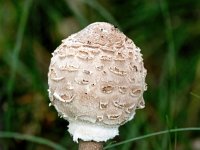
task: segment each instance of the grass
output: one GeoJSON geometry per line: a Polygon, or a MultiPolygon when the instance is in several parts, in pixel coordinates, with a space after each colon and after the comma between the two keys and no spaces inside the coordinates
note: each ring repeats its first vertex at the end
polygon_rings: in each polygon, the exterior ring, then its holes
{"type": "Polygon", "coordinates": [[[16,72],[18,64],[18,59],[22,44],[27,20],[28,19],[29,11],[32,1],[33,0],[28,0],[24,2],[24,6],[23,7],[21,19],[19,23],[19,27],[17,31],[17,34],[15,46],[14,46],[11,58],[12,62],[11,60],[10,77],[8,80],[7,88],[8,106],[8,110],[5,117],[6,119],[5,124],[6,130],[11,130],[11,121],[13,110],[14,105],[13,102],[13,95],[15,80],[16,72]]]}
{"type": "Polygon", "coordinates": [[[125,1],[119,0],[114,1],[98,0],[78,0],[72,1],[68,0],[52,1],[50,2],[46,0],[40,1],[25,0],[21,1],[0,1],[0,30],[0,49],[0,107],[0,149],[15,149],[19,148],[29,150],[41,148],[41,143],[50,147],[42,147],[42,149],[64,149],[77,149],[77,146],[67,132],[67,122],[58,118],[55,109],[48,107],[47,84],[47,77],[48,67],[52,51],[59,45],[62,39],[79,30],[92,22],[99,21],[107,21],[117,26],[141,48],[144,56],[145,66],[148,71],[147,79],[148,87],[148,91],[144,95],[146,104],[146,108],[137,112],[135,119],[120,128],[120,136],[108,142],[104,149],[119,149],[123,150],[134,149],[146,150],[147,149],[181,149],[186,150],[195,149],[193,144],[199,137],[199,132],[200,117],[199,119],[200,107],[199,95],[200,87],[200,62],[199,41],[200,37],[199,18],[199,14],[200,2],[195,0],[182,0],[181,2],[170,0],[154,0],[150,1],[144,0],[129,0],[125,1]],[[187,127],[198,127],[196,128],[185,128],[187,127]],[[33,145],[32,141],[38,143],[33,145]],[[177,132],[185,132],[180,134],[177,132]]]}
{"type": "Polygon", "coordinates": [[[30,142],[34,142],[38,144],[42,144],[52,148],[56,150],[65,150],[65,148],[55,143],[43,138],[30,135],[27,135],[18,133],[10,132],[0,132],[0,138],[13,138],[19,140],[26,140],[30,142]]]}
{"type": "Polygon", "coordinates": [[[109,145],[105,147],[104,148],[104,149],[108,149],[114,147],[124,144],[131,142],[137,141],[140,140],[147,138],[156,136],[164,134],[172,133],[176,132],[175,133],[179,132],[192,131],[200,131],[200,128],[194,128],[190,127],[192,128],[183,128],[173,129],[163,130],[165,131],[154,132],[146,135],[140,136],[133,138],[123,141],[113,144],[109,145]]]}
{"type": "Polygon", "coordinates": [[[190,94],[195,97],[199,99],[200,99],[200,96],[192,92],[190,94]]]}
{"type": "MultiPolygon", "coordinates": [[[[34,142],[38,144],[42,144],[53,148],[57,150],[64,150],[65,148],[60,145],[57,144],[46,139],[39,137],[28,135],[22,134],[11,132],[0,132],[0,138],[12,138],[20,140],[26,140],[30,142],[34,142]]],[[[179,132],[192,131],[200,131],[200,128],[195,128],[190,127],[192,128],[185,128],[171,129],[163,131],[156,132],[141,136],[139,136],[135,138],[133,138],[123,141],[114,144],[110,144],[104,147],[104,149],[108,149],[122,145],[127,143],[136,141],[151,137],[157,136],[159,135],[171,133],[175,132],[175,133],[179,132]]]]}

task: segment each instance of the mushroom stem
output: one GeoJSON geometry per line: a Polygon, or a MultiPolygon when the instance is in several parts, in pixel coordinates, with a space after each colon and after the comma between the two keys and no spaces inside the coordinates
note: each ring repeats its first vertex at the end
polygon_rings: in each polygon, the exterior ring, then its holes
{"type": "Polygon", "coordinates": [[[88,141],[84,141],[80,140],[79,143],[79,150],[103,150],[103,142],[88,141]]]}

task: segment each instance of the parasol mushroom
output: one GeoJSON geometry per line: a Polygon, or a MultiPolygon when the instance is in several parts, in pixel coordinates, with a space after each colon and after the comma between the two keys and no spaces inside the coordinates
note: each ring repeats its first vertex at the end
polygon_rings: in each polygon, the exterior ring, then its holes
{"type": "Polygon", "coordinates": [[[87,149],[102,149],[102,142],[104,142],[115,137],[118,133],[119,126],[134,118],[136,108],[139,109],[146,107],[143,98],[143,93],[147,88],[145,81],[146,74],[146,70],[143,65],[142,55],[139,48],[134,44],[132,40],[127,37],[115,27],[109,23],[101,22],[97,22],[89,25],[87,27],[63,40],[61,45],[53,52],[49,69],[48,77],[50,105],[54,106],[60,116],[69,122],[68,131],[73,136],[73,140],[80,143],[79,148],[80,150],[87,149]]]}

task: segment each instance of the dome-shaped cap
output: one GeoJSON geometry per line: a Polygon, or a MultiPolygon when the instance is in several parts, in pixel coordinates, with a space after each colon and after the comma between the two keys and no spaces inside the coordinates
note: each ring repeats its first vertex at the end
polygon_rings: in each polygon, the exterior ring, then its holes
{"type": "Polygon", "coordinates": [[[89,25],[78,33],[74,34],[63,40],[61,45],[54,51],[50,66],[48,75],[49,95],[52,105],[54,105],[60,116],[69,121],[69,132],[74,135],[74,140],[80,138],[84,140],[89,140],[104,141],[115,136],[118,132],[118,127],[133,118],[136,109],[144,108],[143,92],[146,90],[145,76],[146,78],[146,70],[143,65],[143,60],[139,48],[126,36],[111,24],[103,22],[98,22],[89,25]],[[101,131],[102,135],[94,136],[96,131],[101,131]],[[93,131],[86,132],[86,128],[93,131]],[[115,131],[109,133],[110,130],[115,131]],[[105,135],[107,132],[108,136],[105,135]]]}

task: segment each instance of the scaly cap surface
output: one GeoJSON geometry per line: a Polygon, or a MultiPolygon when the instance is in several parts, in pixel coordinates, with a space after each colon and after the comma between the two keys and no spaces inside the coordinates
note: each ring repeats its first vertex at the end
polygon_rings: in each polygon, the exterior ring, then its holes
{"type": "Polygon", "coordinates": [[[48,75],[49,93],[51,104],[54,105],[60,116],[69,121],[69,132],[73,135],[75,142],[78,139],[100,141],[105,141],[112,138],[118,134],[118,127],[133,118],[136,109],[144,108],[145,104],[143,98],[143,93],[147,87],[145,82],[146,70],[143,65],[143,60],[139,48],[126,36],[111,24],[103,22],[97,22],[91,24],[79,32],[74,34],[63,40],[61,45],[54,51],[50,66],[48,75]],[[97,132],[102,133],[102,135],[97,133],[97,132]]]}

